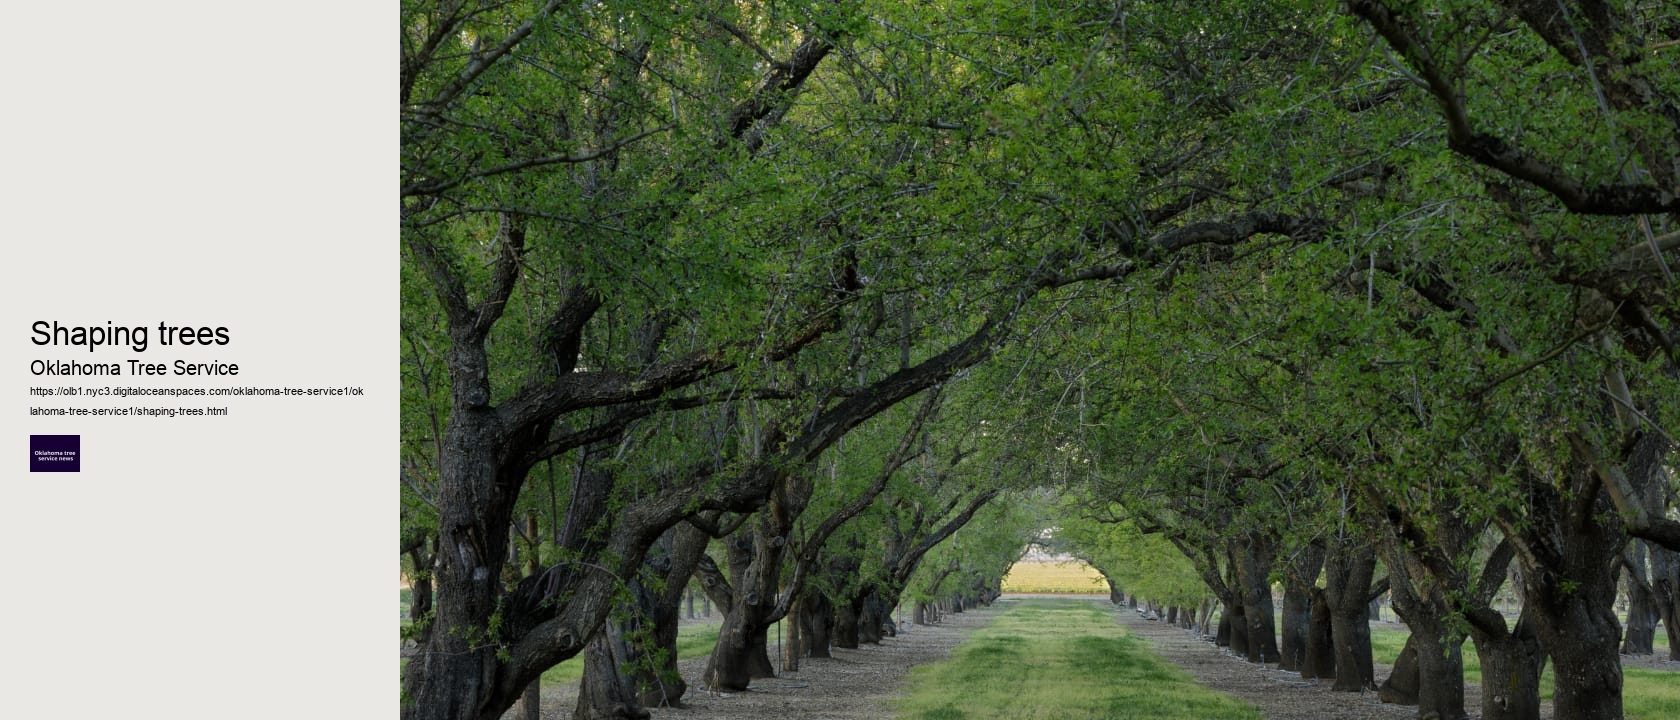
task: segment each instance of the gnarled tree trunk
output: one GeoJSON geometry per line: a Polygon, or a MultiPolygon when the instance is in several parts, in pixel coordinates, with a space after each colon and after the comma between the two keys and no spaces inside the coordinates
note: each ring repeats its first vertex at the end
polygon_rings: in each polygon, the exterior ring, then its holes
{"type": "Polygon", "coordinates": [[[1654,588],[1651,581],[1647,559],[1646,544],[1638,539],[1629,542],[1623,556],[1626,593],[1628,600],[1627,620],[1620,653],[1628,655],[1648,655],[1654,653],[1654,642],[1656,626],[1661,617],[1654,588]]]}
{"type": "MultiPolygon", "coordinates": [[[[798,618],[801,626],[802,643],[807,657],[818,658],[826,658],[833,657],[830,650],[832,641],[831,635],[834,628],[834,605],[826,594],[813,590],[806,593],[800,601],[798,618]]],[[[918,604],[918,624],[922,623],[921,616],[922,605],[918,604]]]]}
{"type": "MultiPolygon", "coordinates": [[[[1509,633],[1492,633],[1481,630],[1486,623],[1472,622],[1471,627],[1481,667],[1482,701],[1482,720],[1539,720],[1541,707],[1540,678],[1547,659],[1526,611],[1509,633]]],[[[1498,615],[1486,609],[1485,614],[1498,615]]],[[[1502,626],[1503,618],[1496,619],[1502,626]]]]}
{"type": "Polygon", "coordinates": [[[1312,614],[1312,596],[1313,584],[1321,571],[1326,553],[1323,547],[1317,544],[1308,544],[1299,548],[1288,564],[1289,571],[1286,575],[1283,603],[1279,666],[1283,670],[1298,671],[1302,669],[1307,653],[1312,614]]]}
{"type": "Polygon", "coordinates": [[[1245,655],[1250,662],[1277,662],[1280,655],[1277,640],[1273,601],[1269,576],[1276,554],[1275,543],[1271,538],[1252,533],[1239,552],[1239,578],[1246,625],[1246,648],[1245,655]]]}
{"type": "Polygon", "coordinates": [[[1323,590],[1314,587],[1311,592],[1311,613],[1308,635],[1301,670],[1302,677],[1306,679],[1333,679],[1337,677],[1336,650],[1333,640],[1333,627],[1329,602],[1323,590]]]}
{"type": "Polygon", "coordinates": [[[1335,677],[1334,690],[1352,692],[1375,688],[1374,665],[1367,608],[1376,561],[1375,551],[1368,542],[1359,538],[1345,538],[1337,544],[1326,564],[1326,587],[1323,592],[1326,599],[1335,657],[1331,671],[1335,677]]]}
{"type": "MultiPolygon", "coordinates": [[[[1383,701],[1404,704],[1416,701],[1419,717],[1437,717],[1441,720],[1462,720],[1467,717],[1464,707],[1464,685],[1461,646],[1464,638],[1450,635],[1447,623],[1449,613],[1444,582],[1429,576],[1419,559],[1408,546],[1420,541],[1403,535],[1408,527],[1403,524],[1389,526],[1396,532],[1384,536],[1383,547],[1393,608],[1411,631],[1405,649],[1392,674],[1379,691],[1383,701]]],[[[1365,606],[1368,596],[1358,600],[1360,622],[1365,622],[1365,606]]]]}

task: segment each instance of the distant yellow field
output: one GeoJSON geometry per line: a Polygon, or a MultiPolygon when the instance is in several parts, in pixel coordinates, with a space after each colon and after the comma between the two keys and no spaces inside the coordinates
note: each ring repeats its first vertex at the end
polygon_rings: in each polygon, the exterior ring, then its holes
{"type": "Polygon", "coordinates": [[[1080,561],[1048,562],[1023,561],[1014,565],[1002,581],[1002,590],[1006,593],[1107,593],[1107,587],[1101,576],[1095,569],[1080,561]]]}

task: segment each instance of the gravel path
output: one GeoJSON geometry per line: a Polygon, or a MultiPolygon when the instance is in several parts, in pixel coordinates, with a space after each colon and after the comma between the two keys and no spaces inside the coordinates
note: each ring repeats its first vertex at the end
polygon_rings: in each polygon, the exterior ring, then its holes
{"type": "MultiPolygon", "coordinates": [[[[1115,610],[1117,621],[1133,634],[1149,641],[1156,654],[1186,670],[1201,684],[1255,705],[1269,720],[1320,720],[1324,718],[1351,720],[1416,718],[1416,708],[1382,704],[1374,691],[1358,693],[1332,692],[1330,681],[1303,681],[1298,672],[1280,671],[1275,664],[1263,667],[1246,661],[1178,627],[1145,619],[1129,607],[1115,610]]],[[[1466,709],[1480,707],[1479,691],[1473,698],[1467,691],[1466,709]]],[[[1389,666],[1378,664],[1375,674],[1379,681],[1390,673],[1389,666]]]]}

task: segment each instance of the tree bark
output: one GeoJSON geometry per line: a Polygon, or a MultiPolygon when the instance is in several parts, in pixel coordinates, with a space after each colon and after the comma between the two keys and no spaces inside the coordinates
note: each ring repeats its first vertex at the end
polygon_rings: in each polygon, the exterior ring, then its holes
{"type": "Polygon", "coordinates": [[[1634,539],[1629,544],[1624,554],[1626,595],[1628,599],[1627,620],[1620,653],[1627,655],[1653,655],[1656,625],[1661,618],[1647,563],[1646,542],[1634,539]]]}
{"type": "Polygon", "coordinates": [[[679,609],[686,588],[691,609],[693,592],[689,584],[709,542],[709,536],[693,525],[685,523],[669,528],[656,543],[644,570],[660,581],[655,586],[663,590],[650,594],[651,606],[644,608],[653,629],[652,640],[655,650],[644,655],[652,655],[652,662],[635,664],[634,672],[639,700],[647,707],[683,707],[681,701],[688,688],[678,668],[677,643],[679,632],[679,609]]]}
{"type": "Polygon", "coordinates": [[[540,679],[529,684],[512,712],[516,720],[541,720],[541,683],[540,679]]]}
{"type": "MultiPolygon", "coordinates": [[[[760,517],[749,533],[744,527],[726,539],[732,578],[727,596],[721,594],[715,598],[725,614],[719,637],[703,675],[708,688],[720,691],[737,692],[745,690],[753,679],[776,677],[775,671],[768,655],[768,628],[779,618],[773,617],[785,543],[778,543],[768,518],[760,517]]],[[[702,561],[701,567],[712,588],[722,584],[713,567],[702,561]]]]}
{"type": "Polygon", "coordinates": [[[1380,702],[1408,706],[1416,706],[1419,702],[1419,670],[1417,664],[1417,645],[1409,636],[1388,677],[1379,687],[1378,694],[1380,702]]]}
{"type": "Polygon", "coordinates": [[[782,672],[798,672],[802,646],[800,608],[801,602],[795,598],[790,608],[787,619],[792,621],[783,623],[787,629],[787,641],[783,653],[782,672]]]}
{"type": "Polygon", "coordinates": [[[1566,555],[1562,568],[1524,568],[1525,606],[1532,609],[1538,634],[1555,664],[1554,710],[1557,717],[1584,720],[1619,720],[1622,716],[1622,695],[1623,679],[1618,650],[1620,628],[1612,606],[1616,595],[1616,581],[1609,568],[1609,549],[1601,545],[1595,550],[1586,547],[1566,555]],[[1594,559],[1601,561],[1602,567],[1592,567],[1594,559]]]}
{"type": "Polygon", "coordinates": [[[1256,533],[1249,536],[1248,541],[1240,550],[1239,578],[1243,595],[1244,616],[1247,626],[1245,655],[1250,662],[1277,662],[1280,655],[1277,640],[1274,606],[1269,578],[1276,552],[1274,540],[1256,533]]]}
{"type": "Polygon", "coordinates": [[[1246,619],[1246,608],[1239,600],[1228,605],[1221,622],[1221,632],[1227,635],[1228,645],[1232,653],[1246,658],[1249,654],[1248,630],[1249,625],[1246,619]]]}
{"type": "Polygon", "coordinates": [[[1368,602],[1376,561],[1375,550],[1363,538],[1345,538],[1338,542],[1326,564],[1326,587],[1323,593],[1327,601],[1335,658],[1333,669],[1335,680],[1333,689],[1338,691],[1359,692],[1376,687],[1368,615],[1368,602]]]}
{"type": "Polygon", "coordinates": [[[1490,632],[1486,629],[1495,624],[1502,626],[1505,621],[1494,611],[1487,609],[1482,612],[1487,618],[1481,621],[1472,620],[1471,627],[1481,667],[1482,703],[1482,720],[1539,720],[1541,708],[1540,681],[1546,658],[1526,611],[1510,632],[1490,632]]]}
{"type": "Polygon", "coordinates": [[[1327,597],[1322,589],[1313,588],[1311,592],[1311,606],[1308,638],[1306,643],[1301,670],[1302,677],[1306,679],[1333,679],[1337,678],[1336,651],[1333,632],[1332,613],[1327,597]]]}
{"type": "Polygon", "coordinates": [[[799,617],[803,648],[807,657],[816,658],[831,658],[832,633],[834,626],[834,609],[831,601],[826,594],[816,591],[809,591],[799,602],[800,610],[799,617]]]}
{"type": "Polygon", "coordinates": [[[1680,661],[1680,553],[1661,548],[1651,547],[1651,561],[1653,593],[1669,643],[1669,660],[1680,661]]]}
{"type": "Polygon", "coordinates": [[[1289,570],[1285,578],[1285,590],[1283,600],[1282,625],[1279,664],[1281,670],[1300,671],[1306,658],[1312,615],[1312,595],[1313,585],[1321,571],[1326,553],[1323,547],[1317,544],[1307,544],[1298,549],[1288,565],[1289,570]]]}
{"type": "MultiPolygon", "coordinates": [[[[872,584],[858,601],[857,616],[857,630],[859,642],[878,645],[891,631],[890,606],[880,595],[880,590],[872,584]]],[[[973,605],[971,600],[959,599],[959,604],[973,605]]]]}
{"type": "Polygon", "coordinates": [[[860,641],[858,608],[850,600],[835,604],[833,631],[833,646],[846,649],[858,649],[860,641]]]}
{"type": "MultiPolygon", "coordinates": [[[[1577,437],[1571,437],[1576,464],[1551,483],[1532,474],[1523,478],[1528,515],[1558,519],[1544,526],[1503,512],[1497,519],[1508,540],[1518,546],[1523,604],[1555,666],[1553,706],[1557,717],[1578,720],[1619,720],[1623,715],[1623,681],[1619,653],[1621,630],[1614,608],[1618,588],[1617,571],[1628,536],[1593,467],[1610,461],[1599,458],[1577,437]]],[[[1665,443],[1659,436],[1649,435],[1634,447],[1634,455],[1649,449],[1649,442],[1665,443]]]]}
{"type": "MultiPolygon", "coordinates": [[[[1394,608],[1411,630],[1406,647],[1412,651],[1412,666],[1415,670],[1415,678],[1404,677],[1399,662],[1390,678],[1402,698],[1409,688],[1418,706],[1419,717],[1438,717],[1442,720],[1463,720],[1468,717],[1464,707],[1464,685],[1462,657],[1462,637],[1451,637],[1446,626],[1447,609],[1442,601],[1434,596],[1420,596],[1409,579],[1391,561],[1391,590],[1394,608]]],[[[1364,619],[1364,608],[1361,602],[1360,617],[1364,619]]]]}
{"type": "Polygon", "coordinates": [[[622,624],[615,620],[608,623],[592,638],[584,652],[585,674],[593,679],[589,683],[580,683],[578,703],[574,716],[578,720],[648,720],[652,714],[639,703],[634,690],[634,681],[627,672],[633,660],[630,656],[633,648],[622,631],[622,624]]]}

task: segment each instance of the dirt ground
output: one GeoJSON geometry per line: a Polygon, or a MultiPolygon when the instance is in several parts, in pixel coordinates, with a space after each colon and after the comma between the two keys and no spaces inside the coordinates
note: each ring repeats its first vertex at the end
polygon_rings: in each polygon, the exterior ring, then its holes
{"type": "MultiPolygon", "coordinates": [[[[1165,623],[1146,620],[1133,609],[1120,608],[1115,610],[1117,621],[1135,635],[1149,640],[1157,654],[1187,671],[1200,683],[1255,705],[1269,720],[1319,720],[1323,718],[1357,720],[1417,717],[1416,708],[1379,703],[1376,692],[1351,693],[1330,691],[1331,681],[1303,681],[1298,672],[1280,671],[1275,664],[1261,667],[1197,637],[1189,632],[1165,623]]],[[[1481,701],[1479,688],[1466,687],[1466,708],[1474,715],[1481,701]]],[[[1379,681],[1390,673],[1390,666],[1377,664],[1375,674],[1379,681]]]]}
{"type": "MultiPolygon", "coordinates": [[[[691,688],[686,708],[654,709],[654,718],[672,720],[874,720],[893,716],[891,699],[901,694],[911,666],[944,660],[975,629],[986,626],[1000,610],[988,608],[947,616],[939,626],[906,626],[899,636],[858,650],[834,649],[834,659],[802,659],[801,671],[773,679],[755,681],[748,692],[716,697],[691,688]]],[[[1304,682],[1297,673],[1252,664],[1173,626],[1143,619],[1134,609],[1115,608],[1116,623],[1151,643],[1156,653],[1184,669],[1203,684],[1253,704],[1270,720],[1384,720],[1416,717],[1416,708],[1381,704],[1375,692],[1349,693],[1330,691],[1330,681],[1304,682]]],[[[576,683],[544,688],[543,720],[569,720],[576,703],[576,683]]],[[[679,663],[684,678],[697,689],[705,661],[704,657],[679,663]]],[[[1680,671],[1680,664],[1656,658],[1622,658],[1628,665],[1680,671]]],[[[1467,684],[1465,707],[1473,717],[1478,716],[1481,699],[1479,685],[1467,684]]],[[[1378,664],[1375,677],[1385,678],[1392,668],[1378,664]]],[[[1551,707],[1543,707],[1543,720],[1551,720],[1551,707]]],[[[1091,601],[1106,603],[1106,596],[1090,596],[1091,601]]]]}

